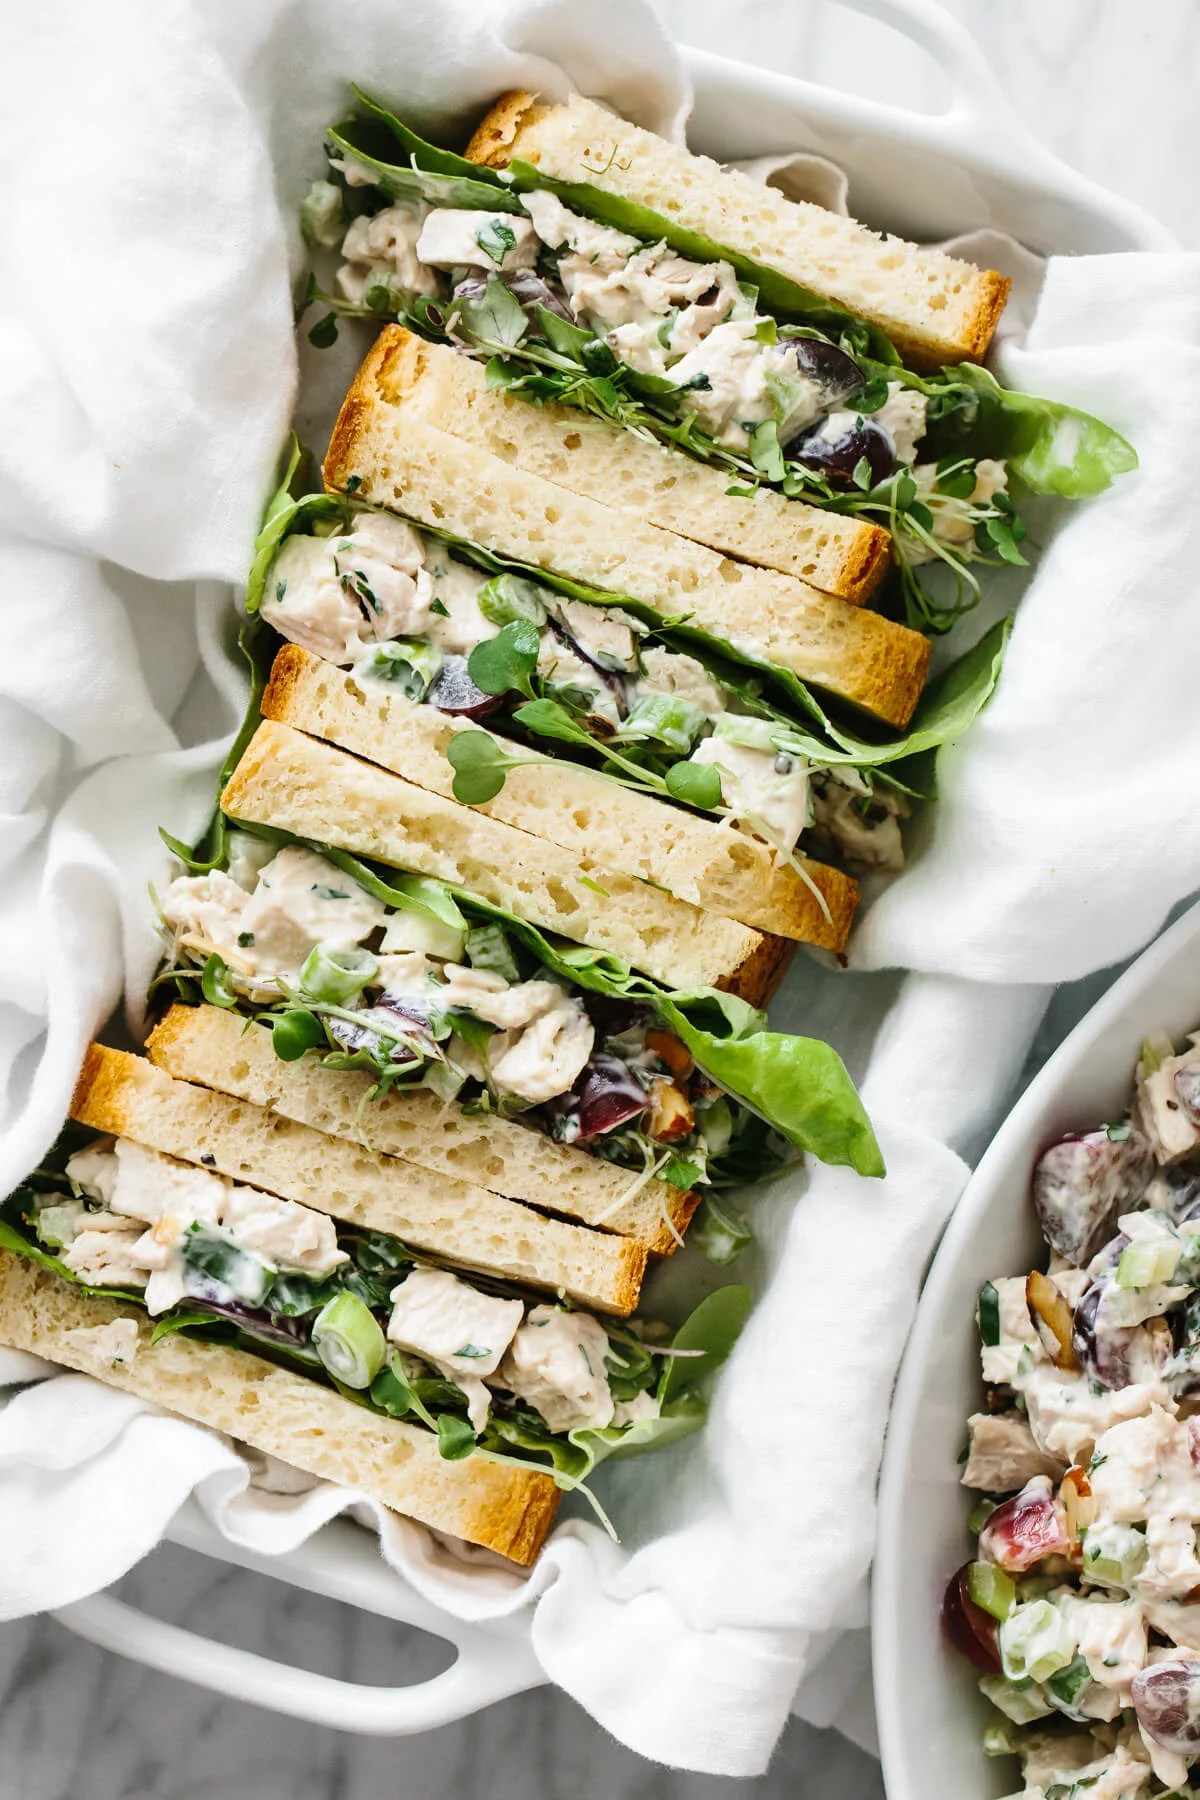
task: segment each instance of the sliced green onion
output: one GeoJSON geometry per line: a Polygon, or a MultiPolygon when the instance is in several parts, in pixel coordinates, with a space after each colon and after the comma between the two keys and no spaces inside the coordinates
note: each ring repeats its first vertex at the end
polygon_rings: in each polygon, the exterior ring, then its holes
{"type": "Polygon", "coordinates": [[[1010,1681],[1029,1680],[1043,1682],[1072,1661],[1077,1646],[1065,1616],[1048,1600],[1042,1599],[1018,1606],[999,1626],[998,1639],[1003,1672],[1010,1681]]]}
{"type": "Polygon", "coordinates": [[[376,645],[355,666],[355,675],[395,685],[410,701],[421,702],[441,669],[444,661],[443,652],[435,645],[415,640],[393,640],[376,645]]]}
{"type": "Polygon", "coordinates": [[[753,750],[774,754],[778,748],[777,739],[781,736],[780,727],[771,721],[738,714],[724,713],[716,720],[713,734],[715,738],[753,750]]]}
{"type": "Polygon", "coordinates": [[[1146,1557],[1147,1545],[1144,1533],[1133,1526],[1110,1523],[1090,1527],[1084,1532],[1081,1545],[1083,1575],[1090,1582],[1128,1592],[1146,1557]]]}
{"type": "Polygon", "coordinates": [[[688,752],[708,717],[701,709],[677,696],[652,693],[643,697],[635,704],[621,728],[621,736],[625,739],[653,741],[679,752],[688,752]]]}
{"type": "Polygon", "coordinates": [[[547,620],[547,610],[540,591],[534,583],[506,573],[495,576],[480,587],[476,597],[480,611],[487,620],[501,626],[523,618],[539,629],[547,620]]]}
{"type": "Polygon", "coordinates": [[[999,1345],[1001,1338],[1000,1305],[998,1291],[992,1281],[987,1281],[981,1288],[978,1301],[977,1316],[981,1340],[984,1346],[991,1347],[999,1345]]]}
{"type": "Polygon", "coordinates": [[[520,981],[520,973],[504,929],[497,922],[471,927],[467,932],[465,953],[471,968],[493,972],[512,984],[520,981]]]}
{"type": "Polygon", "coordinates": [[[1116,1286],[1123,1290],[1141,1289],[1169,1282],[1175,1273],[1182,1253],[1182,1246],[1178,1241],[1162,1238],[1143,1238],[1130,1243],[1122,1253],[1117,1269],[1116,1286]]]}
{"type": "Polygon", "coordinates": [[[360,995],[379,976],[379,963],[373,955],[361,948],[344,948],[318,943],[309,954],[301,970],[300,985],[303,992],[316,1001],[334,1005],[345,1005],[360,995]]]}
{"type": "Polygon", "coordinates": [[[387,1348],[384,1332],[368,1307],[359,1297],[344,1290],[327,1303],[316,1317],[312,1327],[312,1344],[325,1368],[338,1382],[355,1389],[368,1388],[379,1374],[386,1360],[387,1348]]]}
{"type": "Polygon", "coordinates": [[[1010,1576],[995,1564],[987,1562],[977,1562],[970,1565],[967,1576],[967,1588],[970,1600],[1000,1622],[1008,1618],[1016,1604],[1016,1587],[1010,1576]]]}

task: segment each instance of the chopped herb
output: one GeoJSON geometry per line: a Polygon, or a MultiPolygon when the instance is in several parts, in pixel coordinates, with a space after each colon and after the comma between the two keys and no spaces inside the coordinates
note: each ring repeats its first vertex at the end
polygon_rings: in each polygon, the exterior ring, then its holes
{"type": "Polygon", "coordinates": [[[610,898],[608,891],[603,888],[599,883],[585,875],[580,875],[580,883],[605,898],[610,898]]]}
{"type": "Polygon", "coordinates": [[[253,947],[255,943],[255,933],[248,931],[243,931],[238,933],[237,938],[237,943],[239,947],[246,948],[253,947]]]}
{"type": "Polygon", "coordinates": [[[430,602],[429,608],[430,612],[443,617],[450,617],[449,610],[439,598],[435,596],[430,602]]]}
{"type": "Polygon", "coordinates": [[[485,1346],[479,1346],[473,1343],[468,1343],[453,1352],[453,1356],[469,1359],[483,1359],[490,1355],[490,1349],[485,1346]]]}
{"type": "Polygon", "coordinates": [[[498,218],[474,232],[475,241],[481,250],[498,266],[502,264],[506,255],[516,247],[516,234],[509,225],[498,218]]]}

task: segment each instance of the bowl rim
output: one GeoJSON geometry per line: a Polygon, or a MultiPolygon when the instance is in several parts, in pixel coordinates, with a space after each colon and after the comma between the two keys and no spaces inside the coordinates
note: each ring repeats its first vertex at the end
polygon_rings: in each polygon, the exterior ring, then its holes
{"type": "MultiPolygon", "coordinates": [[[[927,1368],[943,1346],[938,1332],[954,1296],[958,1261],[993,1206],[1004,1201],[1013,1163],[1027,1158],[1044,1133],[1044,1118],[1054,1098],[1092,1057],[1101,1041],[1122,1024],[1176,963],[1194,962],[1200,942],[1200,899],[1154,940],[1099,998],[1042,1066],[1000,1125],[966,1185],[941,1238],[924,1283],[894,1389],[878,1485],[876,1550],[872,1577],[871,1618],[872,1671],[884,1786],[895,1800],[907,1800],[916,1791],[901,1776],[905,1770],[908,1732],[897,1676],[911,1622],[901,1606],[898,1570],[905,1551],[902,1536],[902,1491],[917,1441],[927,1368]]],[[[964,1318],[972,1296],[961,1295],[964,1318]]]]}

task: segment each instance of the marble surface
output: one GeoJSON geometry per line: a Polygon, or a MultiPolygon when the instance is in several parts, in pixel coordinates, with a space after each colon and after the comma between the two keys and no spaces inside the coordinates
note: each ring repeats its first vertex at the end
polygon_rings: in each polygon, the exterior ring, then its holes
{"type": "MultiPolygon", "coordinates": [[[[5,1800],[188,1800],[227,1791],[244,1800],[379,1800],[395,1794],[419,1800],[566,1800],[709,1800],[738,1791],[783,1800],[882,1800],[883,1786],[874,1761],[839,1738],[792,1722],[768,1776],[747,1784],[664,1771],[621,1749],[564,1697],[544,1690],[507,1701],[478,1717],[417,1739],[373,1742],[297,1724],[183,1686],[86,1645],[49,1619],[0,1628],[0,1796],[5,1800]]],[[[1158,212],[1188,247],[1200,246],[1200,190],[1193,177],[1197,132],[1193,97],[1200,80],[1200,13],[1195,0],[1159,0],[1137,7],[1099,0],[947,0],[947,9],[975,32],[1012,103],[1051,148],[1086,173],[1158,212]]],[[[396,1683],[435,1673],[443,1654],[431,1640],[169,1547],[132,1574],[117,1591],[137,1605],[245,1647],[280,1654],[332,1675],[396,1683]]],[[[660,0],[664,16],[679,36],[705,48],[927,110],[944,103],[944,85],[933,66],[885,29],[807,0],[660,0]]],[[[1102,977],[1087,984],[1087,995],[1063,992],[1038,1048],[1045,1055],[1059,1032],[1103,984],[1102,977]]]]}

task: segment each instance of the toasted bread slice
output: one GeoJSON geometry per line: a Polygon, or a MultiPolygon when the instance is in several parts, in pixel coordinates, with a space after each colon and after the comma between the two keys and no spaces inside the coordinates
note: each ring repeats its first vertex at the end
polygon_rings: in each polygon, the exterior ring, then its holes
{"type": "Polygon", "coordinates": [[[285,725],[268,720],[259,725],[223,792],[222,805],[232,818],[275,827],[398,868],[441,880],[502,908],[535,927],[614,954],[668,987],[719,986],[759,1004],[774,991],[792,947],[789,943],[702,911],[652,886],[448,800],[285,725]]]}
{"type": "MultiPolygon", "coordinates": [[[[500,169],[518,161],[533,165],[550,181],[598,190],[657,213],[668,227],[704,238],[735,260],[742,258],[777,273],[882,329],[913,362],[925,368],[984,356],[1008,296],[1010,281],[998,273],[870,229],[809,202],[794,202],[742,172],[724,167],[629,123],[597,103],[576,94],[563,104],[542,104],[531,92],[511,91],[500,98],[480,124],[466,152],[471,161],[500,169]]],[[[563,199],[587,212],[586,197],[566,194],[563,199]]]]}
{"type": "Polygon", "coordinates": [[[931,645],[921,634],[782,574],[742,563],[524,471],[425,422],[403,404],[386,399],[387,364],[403,347],[385,331],[360,369],[340,412],[324,466],[326,484],[507,557],[578,581],[612,596],[637,599],[665,618],[684,619],[738,651],[815,684],[894,726],[906,725],[923,688],[931,645]]]}
{"type": "MultiPolygon", "coordinates": [[[[803,861],[806,881],[759,840],[616,783],[570,762],[542,762],[511,768],[499,793],[472,810],[644,881],[654,881],[681,900],[758,930],[842,952],[853,922],[858,887],[851,877],[822,863],[803,861]]],[[[436,794],[452,799],[454,771],[446,753],[456,731],[482,728],[409,700],[387,685],[364,680],[288,643],[278,653],[261,704],[264,717],[304,731],[369,760],[436,794]]],[[[493,733],[487,733],[504,752],[520,757],[521,747],[493,733]]]]}
{"type": "Polygon", "coordinates": [[[443,431],[485,449],[515,467],[741,561],[778,571],[859,606],[868,600],[888,571],[891,536],[879,525],[789,499],[767,486],[745,496],[731,495],[729,471],[706,465],[685,453],[567,405],[530,404],[519,395],[489,384],[481,362],[393,326],[398,348],[383,372],[388,397],[443,431]]]}
{"type": "Polygon", "coordinates": [[[647,1262],[646,1246],[623,1237],[550,1218],[462,1179],[432,1176],[427,1171],[222,1093],[177,1080],[145,1059],[94,1044],[89,1049],[71,1104],[70,1117],[100,1132],[118,1136],[324,1212],[347,1223],[383,1232],[445,1261],[492,1276],[566,1294],[594,1310],[626,1316],[635,1308],[647,1262]]]}
{"type": "Polygon", "coordinates": [[[375,1078],[367,1072],[323,1068],[314,1056],[287,1063],[275,1056],[270,1029],[221,1007],[174,1005],[158,1023],[145,1046],[152,1062],[172,1078],[216,1090],[304,1125],[443,1176],[635,1239],[653,1253],[668,1254],[676,1248],[699,1199],[657,1179],[638,1184],[630,1172],[572,1146],[557,1143],[520,1122],[493,1115],[475,1116],[421,1088],[369,1097],[375,1078]]]}
{"type": "Polygon", "coordinates": [[[539,1470],[494,1463],[474,1454],[462,1460],[444,1460],[433,1433],[353,1404],[319,1383],[239,1349],[174,1333],[152,1343],[153,1321],[126,1303],[85,1295],[66,1280],[9,1251],[0,1251],[0,1342],[89,1375],[178,1416],[230,1436],[314,1476],[360,1490],[409,1518],[527,1565],[535,1560],[554,1520],[560,1494],[553,1481],[539,1470]],[[117,1338],[110,1329],[123,1320],[133,1326],[117,1338]]]}

